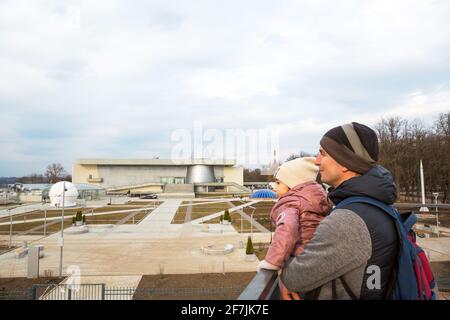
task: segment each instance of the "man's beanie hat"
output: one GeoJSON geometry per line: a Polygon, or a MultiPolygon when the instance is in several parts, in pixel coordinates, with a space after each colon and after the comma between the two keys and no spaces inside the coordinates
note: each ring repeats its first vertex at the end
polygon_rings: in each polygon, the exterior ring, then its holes
{"type": "Polygon", "coordinates": [[[336,127],[328,131],[321,139],[320,144],[327,153],[340,164],[350,170],[360,174],[363,174],[370,170],[376,163],[379,155],[378,140],[376,133],[370,128],[362,124],[353,122],[351,123],[336,127]]]}
{"type": "Polygon", "coordinates": [[[318,167],[314,163],[316,158],[310,157],[303,157],[288,161],[282,164],[274,174],[275,178],[286,184],[290,189],[302,183],[310,181],[315,181],[317,177],[318,173],[318,167]]]}

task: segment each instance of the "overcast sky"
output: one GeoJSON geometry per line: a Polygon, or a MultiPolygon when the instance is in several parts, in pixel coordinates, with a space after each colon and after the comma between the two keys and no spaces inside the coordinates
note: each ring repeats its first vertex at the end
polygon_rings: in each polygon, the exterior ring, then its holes
{"type": "Polygon", "coordinates": [[[377,0],[373,1],[238,1],[188,0],[178,1],[42,1],[0,0],[0,176],[17,176],[33,173],[43,173],[47,164],[60,161],[70,173],[74,159],[99,157],[118,158],[169,158],[175,143],[170,138],[177,129],[193,130],[195,121],[202,123],[205,129],[251,129],[278,128],[281,161],[290,153],[302,150],[316,152],[321,135],[333,126],[352,121],[373,125],[382,118],[395,115],[411,119],[418,118],[430,125],[438,114],[450,110],[450,1],[377,0]]]}

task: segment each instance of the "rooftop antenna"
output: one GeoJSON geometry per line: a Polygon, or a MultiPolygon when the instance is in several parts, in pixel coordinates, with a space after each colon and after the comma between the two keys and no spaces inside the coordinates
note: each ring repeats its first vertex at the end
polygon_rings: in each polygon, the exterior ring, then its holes
{"type": "Polygon", "coordinates": [[[419,211],[421,214],[425,214],[429,213],[429,210],[425,203],[425,196],[424,177],[422,160],[420,160],[420,173],[421,187],[422,201],[422,205],[419,210],[419,211]]]}

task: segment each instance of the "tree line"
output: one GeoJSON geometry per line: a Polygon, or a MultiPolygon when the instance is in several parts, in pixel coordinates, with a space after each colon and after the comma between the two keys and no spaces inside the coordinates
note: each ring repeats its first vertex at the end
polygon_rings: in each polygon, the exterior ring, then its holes
{"type": "Polygon", "coordinates": [[[46,167],[44,174],[39,174],[35,173],[24,176],[17,179],[16,182],[27,184],[44,183],[52,183],[50,184],[56,183],[60,181],[72,181],[72,177],[64,168],[60,163],[52,163],[46,167]]]}
{"type": "Polygon", "coordinates": [[[412,201],[417,201],[420,194],[420,160],[422,160],[424,169],[424,182],[428,201],[433,199],[432,192],[438,192],[440,201],[444,203],[450,202],[450,112],[439,114],[431,126],[425,126],[421,120],[410,120],[394,117],[383,119],[375,126],[379,139],[380,147],[380,164],[390,170],[394,177],[399,193],[399,200],[412,201]]]}

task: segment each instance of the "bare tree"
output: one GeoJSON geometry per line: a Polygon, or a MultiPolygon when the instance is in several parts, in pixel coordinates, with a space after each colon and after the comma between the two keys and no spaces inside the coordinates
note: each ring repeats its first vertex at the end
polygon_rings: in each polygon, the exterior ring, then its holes
{"type": "Polygon", "coordinates": [[[450,139],[450,112],[444,114],[441,113],[435,123],[436,129],[436,133],[442,135],[445,139],[450,139]]]}
{"type": "Polygon", "coordinates": [[[48,165],[46,169],[45,175],[47,178],[49,183],[55,183],[60,181],[68,175],[63,166],[59,163],[54,163],[49,165],[48,165]]]}

